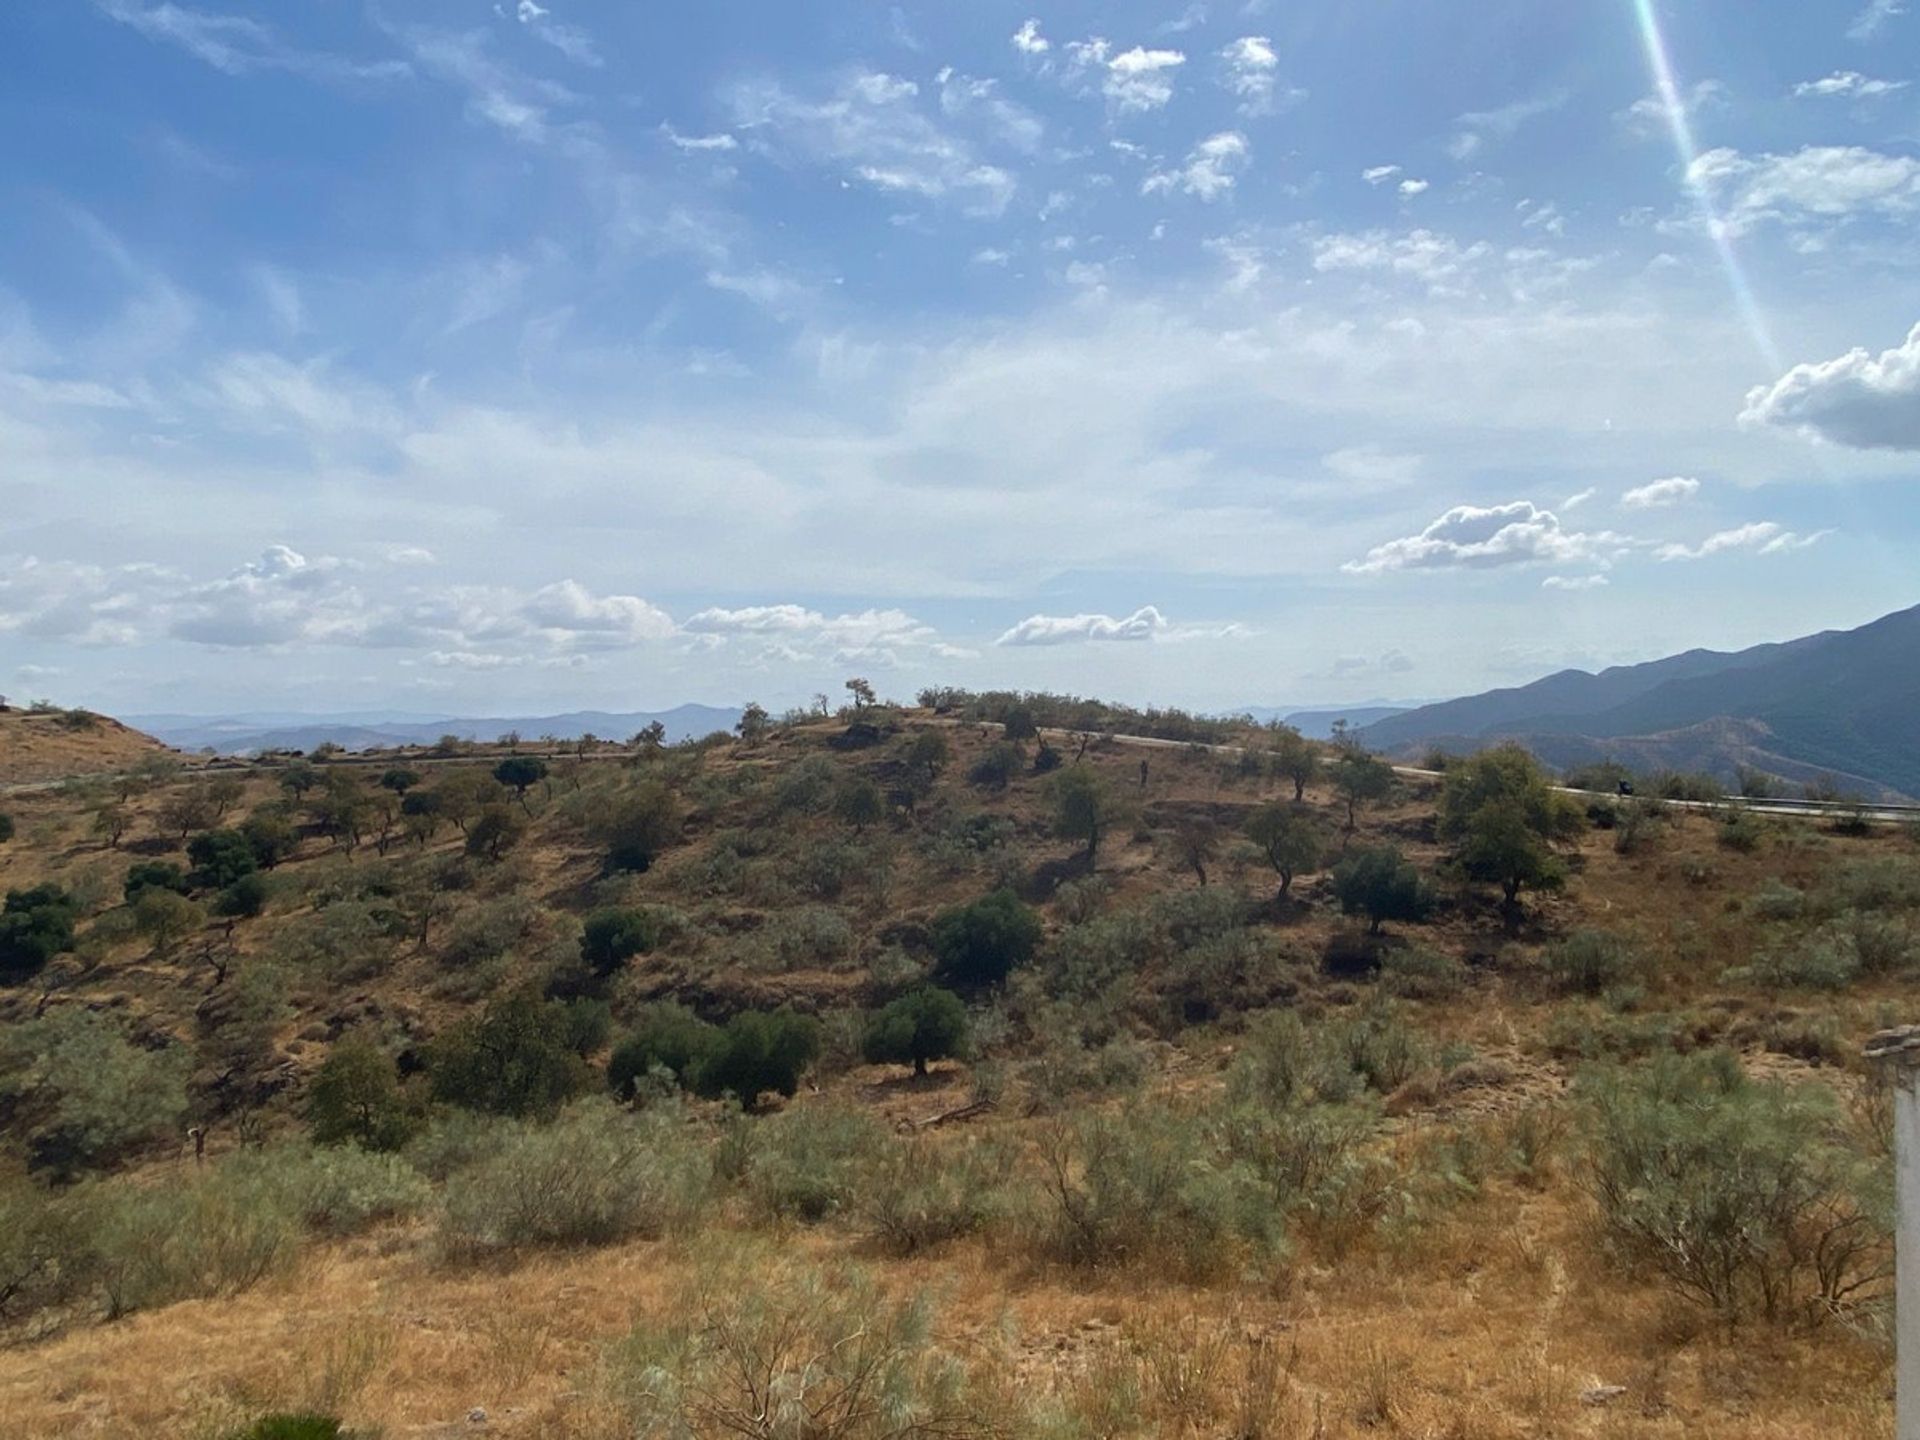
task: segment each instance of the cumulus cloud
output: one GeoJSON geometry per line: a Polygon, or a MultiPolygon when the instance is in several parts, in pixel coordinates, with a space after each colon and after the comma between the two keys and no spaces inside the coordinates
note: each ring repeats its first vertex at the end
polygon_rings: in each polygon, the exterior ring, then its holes
{"type": "Polygon", "coordinates": [[[722,132],[706,135],[688,135],[680,133],[670,123],[663,123],[660,128],[663,135],[675,147],[686,152],[728,152],[738,149],[738,141],[731,133],[722,132]]]}
{"type": "Polygon", "coordinates": [[[1903,344],[1874,355],[1859,346],[1832,360],[1797,364],[1775,383],[1750,390],[1740,420],[1745,425],[1775,425],[1853,448],[1920,451],[1920,325],[1915,325],[1903,344]]]}
{"type": "Polygon", "coordinates": [[[1364,169],[1361,173],[1363,180],[1371,186],[1377,186],[1400,174],[1402,167],[1396,164],[1385,164],[1364,169]]]}
{"type": "Polygon", "coordinates": [[[1174,73],[1186,60],[1185,54],[1176,50],[1152,49],[1136,46],[1107,59],[1103,92],[1122,112],[1144,112],[1164,107],[1172,98],[1174,73]]]}
{"type": "Polygon", "coordinates": [[[1397,189],[1402,196],[1411,197],[1424,193],[1430,186],[1430,182],[1424,179],[1409,179],[1401,181],[1397,189]]]}
{"type": "Polygon", "coordinates": [[[1669,507],[1693,498],[1700,490],[1700,481],[1689,477],[1668,477],[1626,490],[1621,497],[1621,505],[1628,509],[1648,509],[1669,507]]]}
{"type": "Polygon", "coordinates": [[[1791,94],[1796,98],[1878,98],[1906,88],[1909,82],[1870,78],[1857,71],[1834,71],[1821,79],[1794,84],[1791,94]]]}
{"type": "Polygon", "coordinates": [[[1660,546],[1654,556],[1661,561],[1696,560],[1731,551],[1749,551],[1762,555],[1780,554],[1807,548],[1833,532],[1826,530],[1805,534],[1797,534],[1774,522],[1765,521],[1751,523],[1712,534],[1695,546],[1676,543],[1660,546]]]}
{"type": "Polygon", "coordinates": [[[843,79],[830,95],[802,97],[773,79],[738,86],[730,95],[738,128],[751,131],[774,151],[838,170],[844,175],[881,191],[910,194],[952,204],[973,215],[997,215],[1004,211],[1017,186],[1010,172],[985,160],[968,140],[937,125],[918,108],[919,85],[881,72],[860,72],[843,79]]]}
{"type": "Polygon", "coordinates": [[[1039,21],[1035,18],[1028,18],[1012,36],[1010,42],[1014,48],[1024,55],[1037,56],[1046,54],[1051,48],[1049,41],[1039,33],[1039,21]]]}
{"type": "Polygon", "coordinates": [[[688,618],[683,629],[690,634],[719,641],[742,640],[757,642],[765,652],[785,658],[812,658],[828,652],[845,659],[864,658],[891,659],[896,651],[927,648],[938,654],[961,654],[940,643],[932,628],[900,609],[874,609],[831,616],[798,604],[784,603],[736,608],[708,608],[688,618]]]}
{"type": "Polygon", "coordinates": [[[1597,559],[1623,542],[1607,532],[1586,533],[1567,530],[1556,514],[1523,500],[1490,507],[1463,505],[1453,507],[1418,534],[1389,541],[1373,548],[1363,558],[1343,564],[1342,570],[1358,575],[1422,569],[1474,569],[1533,563],[1573,563],[1597,559]]]}
{"type": "Polygon", "coordinates": [[[1768,221],[1801,224],[1811,221],[1836,221],[1858,216],[1904,218],[1920,206],[1920,159],[1885,154],[1857,146],[1808,146],[1790,154],[1746,154],[1724,146],[1702,153],[1689,165],[1689,180],[1705,188],[1719,204],[1721,221],[1731,233],[1742,233],[1768,221]]]}
{"type": "Polygon", "coordinates": [[[1244,36],[1233,41],[1219,52],[1223,67],[1223,86],[1237,98],[1241,112],[1250,116],[1271,115],[1282,101],[1292,102],[1304,97],[1305,92],[1293,89],[1281,92],[1278,85],[1278,58],[1267,36],[1244,36]]]}
{"type": "Polygon", "coordinates": [[[1152,639],[1168,630],[1170,624],[1156,607],[1147,605],[1124,617],[1118,618],[1102,614],[1080,614],[1068,616],[1031,615],[1006,631],[993,642],[999,646],[1039,646],[1108,641],[1140,641],[1152,639]]]}
{"type": "Polygon", "coordinates": [[[1250,155],[1250,147],[1245,135],[1235,130],[1210,135],[1195,146],[1180,168],[1152,173],[1142,182],[1141,193],[1146,194],[1179,190],[1209,203],[1230,192],[1236,184],[1238,172],[1244,168],[1250,155]]]}
{"type": "Polygon", "coordinates": [[[1579,576],[1568,576],[1554,575],[1546,577],[1542,582],[1542,588],[1573,592],[1594,590],[1607,587],[1610,583],[1608,578],[1603,572],[1579,576]]]}
{"type": "Polygon", "coordinates": [[[565,580],[546,586],[529,596],[519,612],[533,627],[552,638],[576,641],[595,648],[633,645],[642,641],[664,639],[674,634],[675,625],[668,613],[633,595],[596,596],[574,580],[565,580]]]}

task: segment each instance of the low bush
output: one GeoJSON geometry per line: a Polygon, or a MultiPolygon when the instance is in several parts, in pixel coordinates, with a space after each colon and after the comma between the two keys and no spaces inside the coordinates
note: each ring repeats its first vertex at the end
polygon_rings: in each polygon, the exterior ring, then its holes
{"type": "Polygon", "coordinates": [[[630,1032],[615,1048],[609,1061],[607,1075],[609,1087],[620,1099],[634,1099],[646,1077],[656,1070],[664,1071],[673,1084],[688,1084],[695,1066],[706,1059],[718,1042],[720,1030],[674,1002],[659,1002],[642,1007],[630,1032]]]}
{"type": "Polygon", "coordinates": [[[241,1428],[227,1433],[223,1440],[344,1440],[346,1433],[337,1419],[328,1415],[310,1412],[276,1412],[262,1416],[241,1428]]]}
{"type": "Polygon", "coordinates": [[[284,1210],[309,1229],[334,1236],[353,1235],[379,1222],[420,1214],[428,1208],[433,1194],[425,1177],[398,1155],[365,1151],[352,1146],[322,1147],[285,1143],[258,1150],[241,1150],[220,1162],[221,1179],[245,1193],[271,1197],[269,1203],[284,1210]]]}
{"type": "Polygon", "coordinates": [[[606,1244],[641,1236],[651,1237],[691,1228],[705,1208],[712,1175],[706,1149],[678,1115],[621,1112],[602,1100],[577,1103],[548,1125],[507,1124],[495,1150],[451,1178],[439,1229],[441,1242],[450,1254],[469,1259],[527,1249],[606,1244]]]}
{"type": "Polygon", "coordinates": [[[815,1223],[848,1209],[865,1190],[894,1140],[878,1119],[866,1110],[836,1104],[811,1104],[756,1122],[740,1178],[751,1208],[763,1220],[815,1223]]]}
{"type": "Polygon", "coordinates": [[[1603,930],[1589,928],[1578,931],[1545,949],[1541,958],[1542,967],[1550,983],[1562,993],[1597,996],[1634,978],[1642,968],[1641,958],[1631,943],[1622,937],[1603,930]]]}
{"type": "Polygon", "coordinates": [[[85,1228],[70,1196],[62,1195],[21,1175],[4,1174],[0,1176],[0,1325],[21,1325],[60,1308],[80,1294],[90,1278],[91,1268],[85,1228]]]}
{"type": "Polygon", "coordinates": [[[379,1049],[363,1039],[349,1038],[334,1046],[316,1073],[308,1092],[306,1110],[313,1140],[325,1146],[350,1142],[371,1151],[392,1151],[402,1148],[416,1127],[417,1112],[403,1091],[394,1063],[379,1049]]]}
{"type": "Polygon", "coordinates": [[[1716,1051],[1692,1057],[1666,1057],[1632,1072],[1606,1071],[1585,1080],[1587,1145],[1580,1179],[1596,1205],[1605,1240],[1618,1257],[1668,1282],[1676,1292],[1733,1320],[1749,1316],[1809,1324],[1852,1312],[1881,1294],[1892,1270],[1886,1187],[1860,1149],[1844,1143],[1831,1095],[1816,1086],[1791,1087],[1748,1080],[1730,1052],[1716,1051]]]}
{"type": "Polygon", "coordinates": [[[567,1019],[563,1006],[522,991],[491,1002],[481,1014],[460,1022],[434,1041],[430,1051],[428,1073],[434,1098],[466,1108],[512,1116],[549,1114],[591,1084],[591,1073],[570,1046],[567,1019]]]}
{"type": "Polygon", "coordinates": [[[746,1108],[754,1108],[762,1094],[771,1092],[790,1097],[797,1091],[800,1077],[818,1056],[821,1041],[818,1022],[784,1008],[774,1012],[745,1011],[731,1018],[706,1054],[693,1066],[689,1077],[694,1091],[711,1099],[731,1095],[746,1108]]]}
{"type": "Polygon", "coordinates": [[[1847,936],[1830,932],[1820,932],[1764,949],[1746,965],[1727,968],[1722,975],[1723,984],[1750,985],[1769,991],[1796,989],[1830,991],[1844,989],[1861,975],[1860,959],[1847,936]]]}
{"type": "Polygon", "coordinates": [[[1042,935],[1040,918],[1009,890],[1000,890],[972,903],[943,911],[933,922],[933,938],[936,961],[935,978],[943,984],[965,990],[1001,984],[1012,970],[1030,961],[1042,935]]]}
{"type": "Polygon", "coordinates": [[[1137,1104],[1117,1113],[1093,1113],[1057,1127],[1042,1143],[1043,1181],[1031,1222],[1031,1240],[1039,1255],[1055,1262],[1083,1268],[1143,1266],[1193,1282],[1210,1280],[1281,1252],[1279,1217],[1252,1168],[1214,1154],[1193,1115],[1162,1106],[1137,1104]]]}
{"type": "Polygon", "coordinates": [[[1006,1203],[1002,1190],[1012,1159],[995,1147],[961,1140],[946,1142],[918,1139],[886,1150],[856,1190],[852,1204],[862,1223],[882,1249],[895,1256],[915,1255],[988,1227],[1002,1212],[1006,1203]]]}
{"type": "Polygon", "coordinates": [[[188,1299],[227,1297],[253,1287],[288,1262],[297,1250],[302,1221],[287,1189],[255,1168],[221,1164],[179,1184],[151,1186],[102,1185],[93,1192],[87,1221],[92,1237],[96,1275],[112,1317],[188,1299]]]}

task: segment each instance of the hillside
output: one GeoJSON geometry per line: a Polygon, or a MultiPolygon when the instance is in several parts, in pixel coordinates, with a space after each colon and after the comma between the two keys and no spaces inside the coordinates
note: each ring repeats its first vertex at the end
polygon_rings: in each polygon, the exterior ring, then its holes
{"type": "MultiPolygon", "coordinates": [[[[1891,1435],[1879,1120],[1859,1044],[1920,975],[1920,848],[1910,834],[1603,803],[1556,824],[1557,888],[1526,888],[1516,908],[1459,868],[1439,829],[1440,782],[1418,779],[1346,804],[1335,753],[1295,791],[1260,736],[1155,713],[1195,738],[1152,748],[1090,728],[1009,739],[1003,702],[942,691],[939,711],[875,708],[731,741],[535,758],[488,746],[379,764],[275,767],[11,796],[0,888],[61,887],[73,944],[0,978],[0,1267],[0,1388],[10,1436],[221,1434],[264,1410],[324,1409],[368,1434],[583,1440],[637,1433],[719,1434],[757,1403],[739,1377],[819,1365],[818,1391],[850,1405],[877,1383],[942,1436],[1592,1437],[1703,1437],[1891,1435]],[[1789,1261],[1785,1310],[1763,1315],[1749,1272],[1706,1301],[1594,1198],[1620,1114],[1654,1125],[1727,1124],[1668,1137],[1692,1193],[1725,1181],[1739,1115],[1763,1115],[1849,1239],[1831,1305],[1789,1261]],[[1392,884],[1355,890],[1362,858],[1392,884]]],[[[894,1431],[853,1423],[817,1432],[871,1440],[894,1431]]]]}
{"type": "Polygon", "coordinates": [[[1669,659],[1600,672],[1563,671],[1531,684],[1424,707],[1371,724],[1361,732],[1365,744],[1399,754],[1434,744],[1473,747],[1513,738],[1541,755],[1628,759],[1632,755],[1690,757],[1689,766],[1730,780],[1739,765],[1752,765],[1791,780],[1833,776],[1885,799],[1920,796],[1920,606],[1850,631],[1829,632],[1732,653],[1692,651],[1669,659]]]}
{"type": "Polygon", "coordinates": [[[157,739],[112,719],[85,711],[0,709],[0,786],[45,782],[68,777],[129,769],[143,761],[168,758],[175,753],[157,739]]]}

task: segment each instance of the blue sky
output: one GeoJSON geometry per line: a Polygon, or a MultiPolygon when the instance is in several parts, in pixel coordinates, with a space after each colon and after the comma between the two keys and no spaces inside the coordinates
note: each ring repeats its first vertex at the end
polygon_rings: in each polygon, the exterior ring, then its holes
{"type": "Polygon", "coordinates": [[[1920,600],[1920,17],[1895,0],[1561,0],[1218,0],[1190,5],[631,4],[614,0],[296,0],[247,6],[81,0],[0,7],[0,688],[122,711],[392,707],[465,713],[805,698],[859,672],[896,696],[928,683],[1033,686],[1207,707],[1452,694],[1543,674],[1853,625],[1920,600]]]}

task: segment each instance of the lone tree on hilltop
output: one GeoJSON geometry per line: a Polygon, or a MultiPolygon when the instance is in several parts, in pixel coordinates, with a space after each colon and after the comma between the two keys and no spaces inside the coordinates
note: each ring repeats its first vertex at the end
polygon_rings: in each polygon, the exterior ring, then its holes
{"type": "Polygon", "coordinates": [[[764,741],[771,729],[771,719],[765,708],[758,703],[749,701],[744,707],[735,728],[743,745],[754,746],[764,741]]]}
{"type": "Polygon", "coordinates": [[[851,696],[855,713],[878,704],[876,694],[870,682],[863,678],[855,677],[846,680],[845,687],[851,696]]]}

